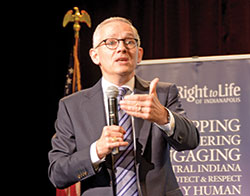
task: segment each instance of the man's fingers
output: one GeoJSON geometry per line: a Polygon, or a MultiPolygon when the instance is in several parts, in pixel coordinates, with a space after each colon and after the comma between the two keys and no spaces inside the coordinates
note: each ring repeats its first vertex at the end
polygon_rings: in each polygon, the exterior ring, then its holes
{"type": "Polygon", "coordinates": [[[126,95],[123,100],[120,101],[120,103],[123,103],[123,101],[144,101],[148,99],[148,95],[146,94],[134,94],[132,95],[126,95]]]}
{"type": "Polygon", "coordinates": [[[97,140],[96,145],[96,151],[99,158],[101,159],[111,152],[113,148],[119,147],[122,146],[127,146],[128,144],[128,142],[124,141],[124,134],[127,132],[120,126],[113,125],[111,126],[105,126],[103,129],[101,137],[97,140]]]}
{"type": "Polygon", "coordinates": [[[109,145],[109,149],[112,149],[118,147],[127,146],[129,143],[125,141],[117,141],[115,142],[110,142],[109,145]]]}
{"type": "Polygon", "coordinates": [[[156,87],[159,81],[159,78],[156,78],[152,81],[151,81],[149,90],[149,94],[157,95],[156,91],[156,87]]]}
{"type": "Polygon", "coordinates": [[[104,130],[105,134],[110,134],[108,135],[113,134],[117,134],[118,133],[125,134],[126,132],[122,127],[115,125],[111,125],[113,126],[105,126],[103,132],[104,130]]]}

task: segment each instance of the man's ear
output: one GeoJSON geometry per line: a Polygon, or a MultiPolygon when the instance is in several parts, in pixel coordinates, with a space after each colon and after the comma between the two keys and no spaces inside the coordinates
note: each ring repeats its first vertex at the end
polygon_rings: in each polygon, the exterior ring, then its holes
{"type": "Polygon", "coordinates": [[[99,62],[99,57],[96,50],[93,48],[92,47],[89,51],[89,54],[92,60],[95,64],[99,65],[100,61],[99,62]]]}
{"type": "Polygon", "coordinates": [[[137,63],[140,63],[142,61],[143,53],[143,48],[139,47],[138,50],[138,54],[137,63]]]}

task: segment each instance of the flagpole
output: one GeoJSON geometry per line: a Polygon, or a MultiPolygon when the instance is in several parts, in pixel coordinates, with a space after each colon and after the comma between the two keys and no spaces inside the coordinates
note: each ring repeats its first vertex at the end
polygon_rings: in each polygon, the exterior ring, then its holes
{"type": "Polygon", "coordinates": [[[74,66],[73,80],[73,84],[72,91],[75,92],[76,92],[75,86],[77,86],[77,91],[81,90],[81,80],[80,69],[80,65],[78,57],[78,49],[79,41],[79,37],[75,37],[75,44],[73,50],[74,66]]]}
{"type": "Polygon", "coordinates": [[[76,92],[75,86],[76,87],[77,85],[77,91],[81,90],[81,82],[80,65],[78,57],[79,38],[79,32],[81,28],[80,23],[81,22],[85,22],[90,29],[91,25],[91,20],[89,15],[85,10],[81,10],[81,14],[79,11],[79,9],[78,7],[74,7],[75,13],[74,15],[72,10],[69,10],[65,15],[63,21],[63,27],[64,27],[70,22],[74,22],[73,28],[75,32],[74,35],[75,39],[75,43],[73,49],[74,68],[73,78],[72,85],[73,83],[72,89],[72,93],[76,92]]]}

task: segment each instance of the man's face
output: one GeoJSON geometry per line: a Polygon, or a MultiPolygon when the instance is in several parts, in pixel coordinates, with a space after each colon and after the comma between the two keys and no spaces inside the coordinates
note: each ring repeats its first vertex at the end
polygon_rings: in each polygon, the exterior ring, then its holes
{"type": "MultiPolygon", "coordinates": [[[[123,41],[120,41],[116,49],[110,49],[106,47],[104,43],[95,49],[91,49],[90,52],[91,57],[94,62],[99,65],[102,71],[103,76],[107,79],[111,79],[119,77],[123,77],[127,80],[131,79],[134,75],[134,72],[137,64],[141,61],[143,53],[143,49],[137,46],[131,49],[127,49],[123,41]]],[[[108,38],[124,39],[127,38],[137,38],[133,30],[130,25],[124,22],[118,21],[114,21],[104,25],[100,30],[97,42],[98,43],[108,38]]]]}

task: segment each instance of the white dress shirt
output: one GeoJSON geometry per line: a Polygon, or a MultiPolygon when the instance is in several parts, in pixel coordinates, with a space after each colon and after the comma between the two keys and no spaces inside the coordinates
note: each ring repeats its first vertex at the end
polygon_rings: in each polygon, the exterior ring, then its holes
{"type": "MultiPolygon", "coordinates": [[[[168,110],[169,116],[169,123],[168,123],[164,125],[158,125],[157,123],[153,123],[156,125],[168,135],[166,136],[171,136],[174,132],[175,122],[174,118],[171,112],[171,111],[166,108],[168,110]]],[[[108,81],[103,77],[102,78],[102,86],[104,101],[105,110],[107,119],[107,123],[108,121],[109,116],[108,109],[108,105],[107,96],[105,92],[108,87],[111,86],[116,86],[118,89],[118,86],[113,84],[108,81]]],[[[90,150],[90,154],[92,163],[95,168],[97,168],[99,164],[105,160],[105,158],[101,159],[99,159],[99,158],[96,151],[96,142],[95,142],[91,145],[90,150]]],[[[128,88],[132,93],[130,94],[134,94],[135,77],[132,78],[132,79],[122,86],[128,88]]]]}

